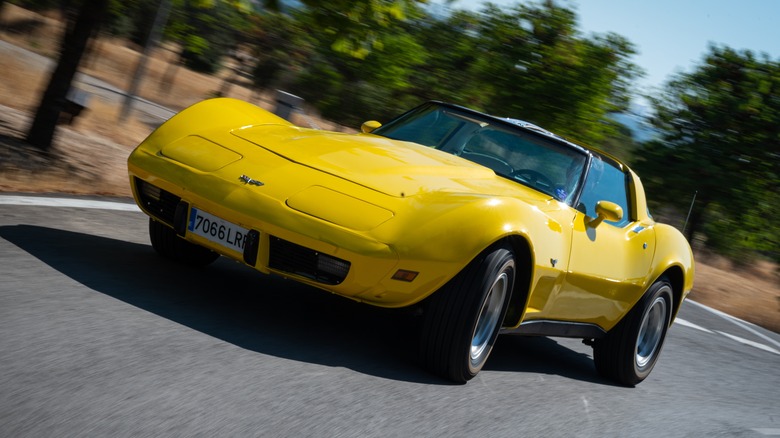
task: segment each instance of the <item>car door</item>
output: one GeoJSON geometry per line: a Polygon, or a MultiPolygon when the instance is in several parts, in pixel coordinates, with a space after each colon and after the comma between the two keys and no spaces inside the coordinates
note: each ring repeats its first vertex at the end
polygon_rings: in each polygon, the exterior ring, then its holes
{"type": "MultiPolygon", "coordinates": [[[[596,324],[606,330],[610,329],[638,299],[644,289],[651,265],[655,247],[653,223],[636,221],[633,208],[630,176],[621,165],[606,158],[593,156],[572,224],[573,232],[567,273],[560,289],[547,305],[543,317],[547,319],[579,322],[596,324]],[[622,210],[622,218],[608,217],[598,220],[597,205],[601,201],[606,201],[618,207],[622,210]]],[[[602,206],[610,204],[602,202],[602,206]]]]}

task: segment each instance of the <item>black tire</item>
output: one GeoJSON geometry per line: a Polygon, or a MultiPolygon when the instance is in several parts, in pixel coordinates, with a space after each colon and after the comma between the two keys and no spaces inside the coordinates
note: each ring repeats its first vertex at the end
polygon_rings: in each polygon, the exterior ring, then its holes
{"type": "Polygon", "coordinates": [[[215,261],[219,256],[219,254],[208,249],[187,241],[177,235],[173,229],[162,223],[150,218],[149,221],[149,233],[152,246],[158,254],[166,258],[192,266],[205,266],[215,261]]]}
{"type": "Polygon", "coordinates": [[[627,386],[633,386],[641,382],[650,374],[660,354],[670,323],[672,311],[672,287],[668,280],[663,277],[654,283],[628,315],[603,338],[594,342],[594,360],[598,374],[627,386]]]}
{"type": "Polygon", "coordinates": [[[481,370],[491,351],[505,316],[515,279],[515,263],[513,254],[509,248],[499,247],[484,252],[430,298],[425,310],[420,342],[420,354],[423,366],[433,373],[458,383],[464,383],[471,379],[481,370]]]}

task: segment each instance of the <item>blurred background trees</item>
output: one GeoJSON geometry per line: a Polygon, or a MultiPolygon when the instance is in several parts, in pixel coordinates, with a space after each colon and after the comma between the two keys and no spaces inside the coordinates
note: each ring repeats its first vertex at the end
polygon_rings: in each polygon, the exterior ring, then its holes
{"type": "MultiPolygon", "coordinates": [[[[685,234],[738,261],[757,254],[779,258],[778,223],[772,214],[780,199],[780,68],[777,61],[724,47],[712,47],[694,71],[677,75],[655,95],[646,96],[653,105],[654,138],[643,143],[629,127],[618,122],[636,97],[634,81],[643,72],[630,61],[635,49],[631,42],[618,34],[585,35],[579,30],[577,12],[552,0],[524,1],[509,9],[488,5],[478,12],[429,7],[424,0],[265,0],[172,0],[172,10],[162,35],[168,48],[175,48],[179,61],[170,64],[160,89],[173,85],[178,67],[219,75],[225,80],[217,94],[229,95],[235,72],[225,75],[223,66],[241,62],[243,71],[258,90],[282,89],[298,95],[329,120],[354,127],[367,119],[385,120],[430,98],[453,102],[501,116],[520,118],[623,158],[640,171],[653,209],[683,224],[694,193],[696,197],[685,234]]],[[[73,25],[81,4],[107,2],[107,12],[99,22],[101,31],[138,47],[144,44],[160,0],[4,0],[21,6],[35,10],[55,10],[73,25]]]]}
{"type": "Polygon", "coordinates": [[[608,117],[609,113],[626,110],[631,97],[628,84],[640,71],[629,60],[635,49],[626,39],[614,34],[591,37],[584,37],[578,33],[576,16],[573,11],[548,1],[541,4],[525,4],[508,11],[489,5],[482,13],[479,30],[481,54],[476,61],[476,75],[489,93],[485,105],[495,113],[517,115],[554,132],[592,144],[600,144],[608,137],[616,134],[616,124],[608,117]]]}
{"type": "Polygon", "coordinates": [[[654,122],[660,133],[658,139],[643,144],[638,154],[641,159],[637,164],[657,205],[673,206],[680,210],[688,210],[694,193],[696,197],[687,226],[686,233],[690,240],[698,233],[706,236],[707,245],[737,260],[747,261],[752,251],[762,251],[776,258],[780,257],[780,239],[778,235],[778,220],[773,212],[780,203],[780,64],[765,57],[758,58],[749,51],[738,51],[725,47],[711,47],[702,62],[693,72],[679,75],[668,83],[662,94],[653,98],[655,113],[654,122]]]}
{"type": "MultiPolygon", "coordinates": [[[[42,96],[26,138],[29,143],[41,149],[48,150],[51,145],[59,118],[66,105],[66,96],[89,41],[100,25],[109,0],[95,0],[91,2],[83,2],[74,6],[77,12],[67,20],[64,35],[61,42],[59,58],[53,72],[42,96]]],[[[71,10],[65,9],[66,13],[71,10]]]]}

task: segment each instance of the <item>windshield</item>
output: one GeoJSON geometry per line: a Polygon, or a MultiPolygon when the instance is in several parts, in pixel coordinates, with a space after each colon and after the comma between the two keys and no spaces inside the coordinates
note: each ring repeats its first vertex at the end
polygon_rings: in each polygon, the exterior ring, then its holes
{"type": "Polygon", "coordinates": [[[586,151],[546,135],[524,129],[509,122],[459,108],[430,103],[409,112],[372,132],[393,139],[414,142],[448,152],[492,169],[498,175],[535,189],[571,205],[580,183],[587,159],[586,151]]]}

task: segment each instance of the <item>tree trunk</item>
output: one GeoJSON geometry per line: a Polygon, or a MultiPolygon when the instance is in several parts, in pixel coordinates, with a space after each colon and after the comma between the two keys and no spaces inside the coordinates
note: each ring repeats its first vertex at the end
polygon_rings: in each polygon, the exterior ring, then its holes
{"type": "Polygon", "coordinates": [[[175,78],[179,67],[183,62],[184,46],[182,42],[181,48],[176,55],[176,59],[170,62],[169,63],[162,77],[157,90],[164,95],[168,95],[174,86],[175,78]]]}
{"type": "Polygon", "coordinates": [[[44,150],[50,149],[60,114],[66,103],[66,97],[90,37],[99,24],[109,0],[94,0],[92,1],[84,2],[73,25],[69,26],[61,42],[60,55],[55,69],[52,74],[47,87],[42,97],[26,139],[30,144],[44,150]]]}
{"type": "Polygon", "coordinates": [[[4,18],[6,6],[6,1],[4,0],[0,0],[0,31],[4,30],[5,26],[5,22],[4,18]]]}

